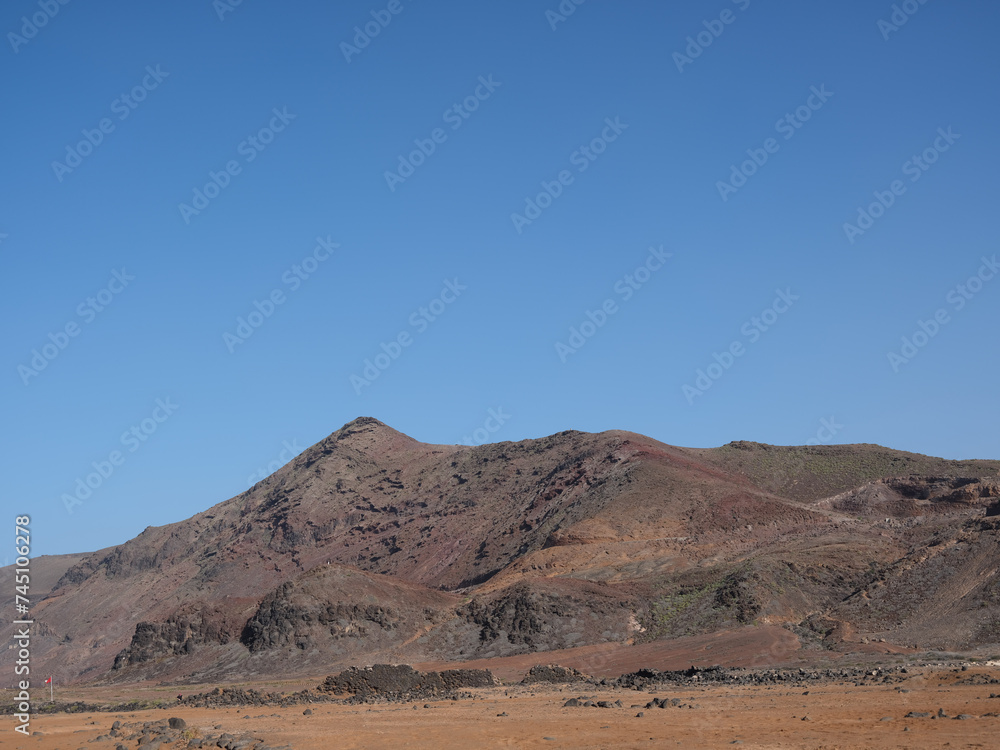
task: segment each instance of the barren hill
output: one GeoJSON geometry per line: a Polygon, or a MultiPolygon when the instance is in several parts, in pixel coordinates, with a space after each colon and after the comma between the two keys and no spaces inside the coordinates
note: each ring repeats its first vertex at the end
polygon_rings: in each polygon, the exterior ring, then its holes
{"type": "Polygon", "coordinates": [[[437,662],[504,657],[540,651],[669,642],[675,637],[728,633],[738,641],[754,625],[780,626],[803,652],[871,647],[977,649],[1000,638],[1000,587],[996,575],[1000,496],[1000,461],[954,462],[872,446],[780,447],[738,441],[716,449],[680,449],[629,432],[565,432],[542,439],[471,447],[422,444],[371,418],[359,418],[334,433],[246,492],[179,523],[148,529],[129,542],[75,561],[33,613],[38,623],[32,657],[63,681],[247,678],[386,661],[437,662]]]}

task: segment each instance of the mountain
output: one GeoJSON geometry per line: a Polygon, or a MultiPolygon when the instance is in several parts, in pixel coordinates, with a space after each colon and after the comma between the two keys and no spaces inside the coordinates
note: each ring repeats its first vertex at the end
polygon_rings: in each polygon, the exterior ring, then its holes
{"type": "MultiPolygon", "coordinates": [[[[714,449],[680,449],[630,432],[564,432],[545,438],[472,447],[423,444],[369,417],[345,425],[245,492],[179,523],[149,528],[129,542],[73,561],[33,612],[37,622],[32,659],[63,682],[252,679],[380,662],[465,661],[602,644],[627,646],[711,633],[741,634],[760,625],[782,627],[804,655],[848,650],[930,648],[976,650],[1000,639],[1000,582],[997,571],[1000,518],[1000,461],[946,461],[874,446],[782,447],[739,441],[714,449]]],[[[13,660],[9,651],[0,653],[0,665],[13,660]]]]}

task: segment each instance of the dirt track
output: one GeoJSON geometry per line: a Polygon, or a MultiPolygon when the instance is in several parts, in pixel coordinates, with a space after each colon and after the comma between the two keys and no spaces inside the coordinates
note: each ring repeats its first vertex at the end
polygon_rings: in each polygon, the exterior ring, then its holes
{"type": "MultiPolygon", "coordinates": [[[[1000,710],[999,685],[958,684],[979,673],[982,681],[999,676],[995,670],[974,669],[963,673],[948,669],[916,673],[894,686],[856,686],[839,682],[803,688],[686,687],[649,692],[570,685],[531,689],[522,687],[475,690],[476,699],[367,705],[315,704],[310,715],[304,715],[305,706],[215,709],[169,708],[124,714],[40,715],[33,718],[31,729],[44,734],[26,739],[12,730],[12,717],[4,716],[0,747],[34,750],[114,749],[115,742],[90,742],[109,731],[116,718],[128,727],[179,715],[200,738],[223,733],[260,738],[271,747],[290,746],[296,750],[339,748],[580,748],[723,747],[739,741],[747,748],[850,748],[995,747],[1000,724],[1000,710]],[[621,701],[624,708],[562,707],[568,698],[582,696],[595,700],[621,701]],[[678,700],[684,707],[644,708],[655,697],[678,700]],[[931,714],[920,718],[904,718],[911,711],[931,714]],[[936,717],[940,708],[947,717],[936,717]]],[[[164,747],[186,747],[187,740],[164,747]]]]}

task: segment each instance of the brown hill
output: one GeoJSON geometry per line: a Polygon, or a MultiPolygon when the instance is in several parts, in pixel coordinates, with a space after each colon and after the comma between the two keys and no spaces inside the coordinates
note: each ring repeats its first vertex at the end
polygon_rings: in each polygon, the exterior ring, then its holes
{"type": "Polygon", "coordinates": [[[868,445],[796,448],[741,442],[710,450],[676,448],[630,432],[564,432],[544,439],[471,447],[422,444],[371,418],[358,418],[249,490],[183,522],[147,530],[126,544],[88,556],[68,568],[34,613],[39,625],[32,658],[63,681],[246,678],[385,661],[440,662],[507,657],[532,652],[677,638],[777,624],[796,636],[804,649],[865,649],[877,639],[924,648],[972,649],[995,642],[1000,629],[1000,599],[996,579],[997,527],[990,515],[999,497],[1000,461],[952,462],[868,445]],[[959,612],[960,628],[947,624],[959,612]]]}

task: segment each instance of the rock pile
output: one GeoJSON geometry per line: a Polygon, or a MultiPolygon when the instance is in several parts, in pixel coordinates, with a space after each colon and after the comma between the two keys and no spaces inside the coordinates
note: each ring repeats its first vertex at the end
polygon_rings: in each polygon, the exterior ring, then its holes
{"type": "Polygon", "coordinates": [[[313,691],[302,691],[290,694],[263,692],[251,689],[229,688],[216,688],[210,692],[193,695],[184,698],[177,704],[188,706],[204,708],[213,708],[235,706],[290,706],[308,703],[329,702],[329,696],[313,691]]]}
{"type": "Polygon", "coordinates": [[[585,696],[581,696],[576,698],[571,698],[564,703],[562,707],[584,707],[607,708],[623,708],[623,703],[619,700],[612,701],[602,700],[594,700],[585,696]]]}
{"type": "Polygon", "coordinates": [[[522,680],[520,684],[551,683],[566,683],[592,680],[593,678],[573,668],[549,664],[551,665],[536,665],[531,668],[522,680]]]}
{"type": "Polygon", "coordinates": [[[368,701],[375,699],[396,700],[411,700],[452,696],[460,689],[498,686],[501,682],[488,670],[464,669],[422,673],[407,665],[391,665],[379,664],[369,667],[348,669],[335,676],[328,676],[318,690],[331,694],[352,694],[355,700],[368,701]]]}
{"type": "Polygon", "coordinates": [[[270,746],[261,738],[248,734],[234,735],[229,733],[209,734],[202,735],[200,730],[189,728],[186,721],[178,716],[158,721],[124,724],[116,720],[108,734],[99,736],[91,741],[96,742],[115,742],[115,750],[127,750],[135,746],[143,750],[158,750],[164,745],[192,748],[220,748],[224,750],[286,750],[288,746],[281,749],[270,746]]]}
{"type": "Polygon", "coordinates": [[[602,680],[599,684],[640,690],[662,685],[694,685],[703,684],[748,686],[787,685],[791,686],[830,681],[853,681],[856,685],[867,684],[888,684],[906,679],[900,673],[906,670],[902,667],[822,669],[761,669],[755,670],[714,666],[705,668],[692,667],[686,670],[660,671],[653,669],[643,669],[623,675],[615,680],[602,680]]]}

